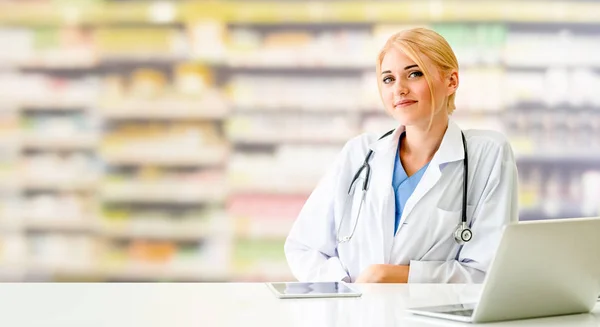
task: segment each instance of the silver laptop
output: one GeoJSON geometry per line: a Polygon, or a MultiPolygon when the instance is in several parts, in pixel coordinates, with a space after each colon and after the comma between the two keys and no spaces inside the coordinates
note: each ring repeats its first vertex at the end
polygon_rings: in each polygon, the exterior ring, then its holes
{"type": "Polygon", "coordinates": [[[407,310],[415,314],[466,322],[478,323],[591,312],[600,293],[600,217],[597,218],[574,218],[555,220],[524,222],[508,225],[504,229],[501,241],[493,261],[487,273],[480,298],[477,303],[468,303],[444,306],[412,308],[407,310]]]}

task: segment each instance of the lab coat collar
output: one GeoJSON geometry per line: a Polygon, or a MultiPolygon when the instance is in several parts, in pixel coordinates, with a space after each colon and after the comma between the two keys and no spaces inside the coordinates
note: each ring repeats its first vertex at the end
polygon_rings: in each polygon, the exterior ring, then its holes
{"type": "Polygon", "coordinates": [[[452,120],[449,120],[447,129],[445,133],[441,143],[432,160],[434,162],[440,165],[464,159],[464,151],[462,137],[462,131],[458,125],[452,120]]]}
{"type": "MultiPolygon", "coordinates": [[[[461,130],[459,126],[451,119],[448,120],[448,126],[441,143],[431,162],[440,165],[464,159],[464,154],[461,130]]],[[[401,134],[405,131],[405,126],[400,124],[391,135],[370,144],[369,148],[375,152],[382,151],[386,152],[392,150],[396,150],[398,145],[398,141],[401,134]]]]}
{"type": "Polygon", "coordinates": [[[369,148],[374,152],[377,153],[381,152],[386,153],[393,150],[393,151],[397,150],[398,144],[399,139],[401,134],[405,131],[405,126],[400,124],[392,133],[392,134],[382,139],[379,139],[380,135],[379,134],[377,140],[369,144],[369,148]]]}

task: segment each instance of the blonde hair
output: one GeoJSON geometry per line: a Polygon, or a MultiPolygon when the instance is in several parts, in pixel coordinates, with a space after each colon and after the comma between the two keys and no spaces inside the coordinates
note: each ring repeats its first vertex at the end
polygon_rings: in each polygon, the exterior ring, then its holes
{"type": "MultiPolygon", "coordinates": [[[[413,28],[396,33],[389,38],[377,56],[376,69],[379,93],[381,94],[382,81],[380,77],[381,73],[381,64],[386,53],[393,47],[401,51],[414,61],[422,70],[431,92],[432,107],[431,116],[431,120],[433,120],[434,111],[436,106],[434,96],[431,80],[432,73],[427,68],[421,55],[429,59],[437,68],[439,72],[446,74],[454,70],[458,71],[458,62],[452,49],[446,40],[441,35],[434,31],[426,28],[413,28]]],[[[446,109],[448,114],[452,114],[455,109],[455,97],[456,91],[449,96],[446,109]]]]}

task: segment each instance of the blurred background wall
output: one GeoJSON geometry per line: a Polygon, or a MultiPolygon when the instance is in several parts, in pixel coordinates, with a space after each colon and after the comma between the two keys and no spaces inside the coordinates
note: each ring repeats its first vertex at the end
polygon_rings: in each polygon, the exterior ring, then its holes
{"type": "Polygon", "coordinates": [[[453,47],[460,62],[461,81],[454,118],[462,128],[488,128],[503,131],[512,142],[519,164],[521,220],[600,215],[600,1],[434,1],[412,0],[400,2],[302,1],[194,1],[152,2],[116,0],[0,1],[0,280],[99,281],[255,281],[292,279],[283,254],[283,241],[305,199],[346,140],[365,131],[381,133],[397,125],[385,115],[378,97],[374,63],[377,52],[389,35],[410,26],[429,26],[444,35],[453,47]]]}

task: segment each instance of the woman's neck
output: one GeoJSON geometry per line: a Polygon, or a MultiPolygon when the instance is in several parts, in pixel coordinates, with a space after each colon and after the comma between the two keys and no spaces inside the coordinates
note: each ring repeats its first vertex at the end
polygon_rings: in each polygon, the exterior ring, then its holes
{"type": "Polygon", "coordinates": [[[440,145],[448,126],[448,118],[445,114],[438,117],[434,117],[430,130],[428,124],[424,126],[417,125],[413,126],[406,126],[405,136],[401,140],[401,147],[400,157],[410,161],[418,165],[427,163],[433,158],[440,145]]]}

